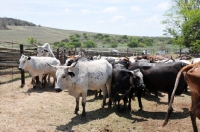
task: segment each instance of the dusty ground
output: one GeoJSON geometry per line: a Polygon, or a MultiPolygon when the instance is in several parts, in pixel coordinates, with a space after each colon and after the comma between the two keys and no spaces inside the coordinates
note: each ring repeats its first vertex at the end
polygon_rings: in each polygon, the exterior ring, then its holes
{"type": "MultiPolygon", "coordinates": [[[[86,109],[87,113],[87,118],[81,122],[80,115],[73,114],[75,106],[75,100],[72,96],[68,95],[67,89],[59,93],[54,92],[52,88],[48,87],[42,90],[37,89],[33,90],[30,82],[30,78],[26,78],[26,84],[24,88],[20,88],[20,80],[9,83],[0,85],[0,131],[3,132],[58,132],[62,131],[69,132],[115,132],[180,132],[192,132],[192,126],[189,115],[188,110],[190,102],[190,98],[189,93],[179,96],[175,97],[173,106],[174,108],[174,112],[171,117],[169,123],[163,128],[161,126],[167,110],[167,95],[163,93],[157,98],[152,95],[148,95],[142,99],[144,110],[142,111],[138,111],[139,107],[137,101],[132,102],[132,111],[129,113],[121,113],[116,110],[116,108],[109,109],[107,108],[101,109],[102,98],[94,98],[94,95],[90,94],[87,99],[86,109]]],[[[197,120],[197,125],[200,124],[199,120],[197,120]]],[[[81,105],[79,113],[82,111],[81,105]]]]}

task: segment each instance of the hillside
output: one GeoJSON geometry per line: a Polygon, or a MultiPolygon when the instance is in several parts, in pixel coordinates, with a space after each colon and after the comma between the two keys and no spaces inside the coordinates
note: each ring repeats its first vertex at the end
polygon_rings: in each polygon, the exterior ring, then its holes
{"type": "MultiPolygon", "coordinates": [[[[78,44],[81,45],[85,42],[89,41],[93,41],[99,48],[111,48],[111,45],[117,45],[117,47],[122,47],[127,48],[127,44],[130,43],[133,36],[122,35],[100,33],[98,33],[83,31],[68,30],[52,28],[50,27],[45,27],[38,25],[33,24],[33,23],[17,19],[9,18],[0,18],[0,41],[10,41],[18,43],[27,44],[27,38],[29,37],[33,38],[37,40],[37,44],[43,44],[47,42],[48,43],[53,44],[53,47],[74,47],[74,43],[78,44]],[[61,41],[67,43],[60,43],[61,41]]],[[[137,42],[138,47],[142,47],[151,46],[151,47],[148,48],[153,48],[152,46],[158,46],[162,48],[162,49],[165,48],[165,44],[167,44],[170,42],[171,38],[163,37],[159,37],[139,36],[135,36],[138,40],[138,44],[137,42]]],[[[76,46],[79,47],[78,45],[76,46]]]]}
{"type": "Polygon", "coordinates": [[[10,29],[6,26],[36,26],[36,25],[30,22],[29,22],[22,20],[10,18],[3,17],[2,19],[0,16],[0,30],[6,30],[10,29]]]}
{"type": "MultiPolygon", "coordinates": [[[[38,40],[36,41],[39,43],[46,43],[44,42],[52,43],[57,41],[61,41],[63,39],[68,38],[69,35],[77,34],[81,34],[85,33],[81,31],[65,30],[52,28],[39,26],[6,26],[11,30],[0,30],[0,41],[12,41],[22,43],[27,43],[26,40],[27,37],[33,37],[38,40]]],[[[94,33],[89,33],[92,34],[96,34],[94,33]]]]}

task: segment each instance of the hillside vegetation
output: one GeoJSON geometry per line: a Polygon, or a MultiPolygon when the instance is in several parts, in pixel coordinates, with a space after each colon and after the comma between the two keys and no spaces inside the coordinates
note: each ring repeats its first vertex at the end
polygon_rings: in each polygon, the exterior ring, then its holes
{"type": "Polygon", "coordinates": [[[35,43],[41,45],[45,43],[47,43],[46,42],[51,44],[53,48],[62,47],[68,47],[72,48],[75,47],[96,48],[107,48],[126,47],[135,48],[140,47],[144,48],[144,47],[148,48],[150,45],[151,49],[153,46],[162,47],[166,48],[166,44],[170,44],[171,46],[171,38],[165,37],[160,37],[138,36],[131,36],[123,35],[109,34],[97,33],[82,31],[69,30],[57,29],[48,27],[44,27],[40,25],[36,25],[30,22],[20,20],[11,18],[0,18],[0,26],[6,28],[0,30],[0,41],[11,41],[24,44],[28,44],[27,39],[28,38],[33,38],[38,41],[35,43]]]}

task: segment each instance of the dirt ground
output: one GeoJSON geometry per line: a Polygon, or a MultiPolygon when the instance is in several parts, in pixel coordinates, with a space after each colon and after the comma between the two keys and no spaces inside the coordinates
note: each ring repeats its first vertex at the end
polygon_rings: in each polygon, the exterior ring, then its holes
{"type": "MultiPolygon", "coordinates": [[[[162,127],[163,120],[165,116],[167,109],[167,94],[161,93],[157,99],[153,94],[148,94],[142,98],[142,102],[144,107],[143,111],[138,111],[139,107],[137,101],[132,101],[132,111],[124,113],[119,112],[115,107],[110,109],[106,108],[102,109],[101,106],[102,101],[102,97],[95,98],[94,94],[90,93],[88,96],[86,105],[87,117],[85,120],[80,120],[80,115],[73,114],[75,106],[75,98],[69,95],[67,90],[57,93],[49,86],[41,90],[39,89],[32,89],[31,80],[30,78],[26,78],[26,83],[24,87],[20,89],[20,80],[5,84],[0,85],[0,131],[3,132],[58,132],[62,131],[67,132],[192,132],[192,126],[188,111],[188,108],[190,104],[190,98],[189,91],[186,95],[185,93],[180,96],[176,96],[173,104],[174,112],[171,116],[168,124],[164,127],[162,127]]],[[[199,126],[200,122],[197,118],[197,125],[199,126]]],[[[82,110],[81,104],[79,114],[82,110]]],[[[198,129],[200,130],[200,126],[198,129]]]]}

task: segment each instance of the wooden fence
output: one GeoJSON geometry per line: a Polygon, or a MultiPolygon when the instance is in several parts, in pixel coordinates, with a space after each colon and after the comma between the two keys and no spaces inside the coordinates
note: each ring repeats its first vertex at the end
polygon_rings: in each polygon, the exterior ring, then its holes
{"type": "MultiPolygon", "coordinates": [[[[0,41],[0,75],[17,74],[21,73],[22,86],[25,84],[24,75],[23,71],[21,72],[18,70],[19,60],[19,59],[22,53],[28,56],[36,56],[36,47],[33,45],[22,44],[13,42],[4,41],[0,41]]],[[[93,49],[82,49],[84,50],[84,54],[88,57],[101,55],[102,56],[113,56],[117,57],[134,56],[141,55],[143,50],[148,50],[150,54],[154,54],[156,53],[156,49],[143,49],[145,48],[138,49],[140,48],[134,49],[128,48],[124,48],[116,49],[120,52],[112,52],[112,50],[108,49],[100,49],[97,48],[93,49]]],[[[61,64],[64,64],[66,59],[67,59],[67,56],[72,55],[77,55],[77,52],[81,49],[75,48],[77,49],[59,48],[61,49],[53,49],[53,52],[56,57],[56,58],[60,60],[61,64]]],[[[0,84],[2,83],[0,80],[0,84]]],[[[170,49],[167,50],[170,51],[170,49]]]]}
{"type": "MultiPolygon", "coordinates": [[[[18,68],[19,64],[19,60],[22,54],[24,54],[28,56],[36,56],[36,47],[33,45],[22,44],[13,42],[4,41],[0,41],[0,76],[5,75],[21,74],[21,86],[22,88],[25,83],[24,74],[25,74],[24,71],[19,71],[18,68]]],[[[134,54],[129,51],[116,53],[109,51],[90,51],[86,49],[84,49],[84,54],[89,57],[92,56],[99,56],[97,55],[106,56],[131,56],[134,54]]],[[[77,51],[81,50],[79,49],[72,49],[64,48],[66,49],[61,48],[59,49],[54,49],[53,52],[56,57],[56,58],[60,60],[61,64],[64,64],[66,59],[67,59],[67,56],[72,55],[77,55],[77,51]]],[[[0,80],[0,84],[5,83],[7,82],[1,82],[0,80]]]]}

